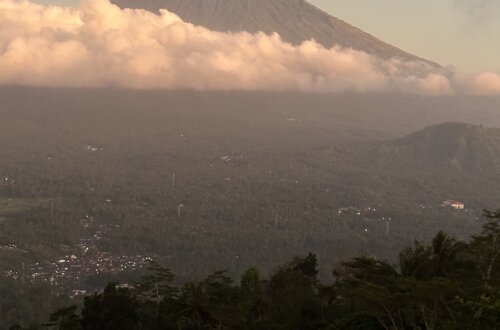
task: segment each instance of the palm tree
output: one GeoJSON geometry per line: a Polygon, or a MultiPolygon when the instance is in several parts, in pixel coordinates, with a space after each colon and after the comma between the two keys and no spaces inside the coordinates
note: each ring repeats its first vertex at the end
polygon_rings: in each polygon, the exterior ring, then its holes
{"type": "Polygon", "coordinates": [[[208,310],[208,298],[202,285],[198,283],[186,283],[182,289],[179,299],[180,310],[179,313],[179,318],[188,321],[188,323],[195,325],[195,328],[199,330],[207,327],[212,319],[210,312],[208,310]]]}

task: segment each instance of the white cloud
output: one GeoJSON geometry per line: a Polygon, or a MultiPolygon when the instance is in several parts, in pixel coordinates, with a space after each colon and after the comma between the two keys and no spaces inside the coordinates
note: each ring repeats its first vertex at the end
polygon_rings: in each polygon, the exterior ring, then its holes
{"type": "MultiPolygon", "coordinates": [[[[398,60],[384,61],[359,51],[338,48],[326,49],[314,41],[308,41],[296,47],[283,42],[277,34],[271,35],[242,33],[230,34],[214,32],[207,29],[183,22],[179,17],[165,10],[158,15],[142,10],[122,10],[105,0],[84,0],[79,8],[37,5],[27,1],[0,0],[0,84],[38,85],[45,86],[113,86],[133,88],[197,89],[280,90],[291,90],[329,92],[355,91],[362,92],[400,91],[427,94],[453,94],[453,82],[443,74],[435,72],[426,63],[404,62],[398,60]]],[[[479,82],[475,87],[481,89],[479,82]]]]}
{"type": "Polygon", "coordinates": [[[500,75],[492,72],[486,72],[470,77],[465,83],[466,88],[469,93],[477,95],[493,95],[497,94],[500,95],[500,75]]]}

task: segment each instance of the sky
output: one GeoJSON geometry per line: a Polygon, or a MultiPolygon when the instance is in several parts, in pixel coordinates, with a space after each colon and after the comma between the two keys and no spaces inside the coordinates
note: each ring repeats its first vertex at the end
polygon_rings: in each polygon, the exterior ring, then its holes
{"type": "MultiPolygon", "coordinates": [[[[375,36],[406,51],[437,62],[445,66],[450,66],[466,73],[474,73],[484,71],[500,72],[500,44],[497,39],[500,34],[500,0],[389,0],[310,0],[310,2],[339,18],[366,31],[375,36]]],[[[79,0],[35,0],[34,2],[53,4],[76,5],[79,0]]]]}
{"type": "Polygon", "coordinates": [[[366,31],[385,41],[414,54],[436,61],[445,66],[451,65],[462,71],[470,73],[484,71],[500,71],[500,44],[497,39],[500,34],[500,0],[354,0],[310,0],[314,4],[337,17],[366,31]]]}

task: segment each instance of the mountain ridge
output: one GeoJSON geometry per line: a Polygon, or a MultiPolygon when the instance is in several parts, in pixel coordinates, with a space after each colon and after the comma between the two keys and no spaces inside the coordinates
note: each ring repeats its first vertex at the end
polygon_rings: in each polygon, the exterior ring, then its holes
{"type": "Polygon", "coordinates": [[[389,141],[380,149],[383,154],[392,154],[405,161],[418,163],[423,162],[428,162],[464,172],[494,174],[500,174],[500,129],[476,125],[453,122],[448,122],[443,124],[433,125],[400,138],[389,141]]]}
{"type": "Polygon", "coordinates": [[[424,63],[436,68],[441,66],[435,63],[404,51],[379,39],[344,21],[324,11],[304,0],[139,0],[112,0],[112,2],[122,8],[145,9],[156,13],[161,9],[166,9],[176,14],[184,20],[196,25],[200,25],[215,31],[224,32],[245,32],[255,33],[259,31],[269,34],[277,32],[284,41],[297,45],[304,41],[313,39],[327,48],[337,45],[346,48],[352,48],[376,56],[385,60],[395,58],[403,60],[424,63]]]}

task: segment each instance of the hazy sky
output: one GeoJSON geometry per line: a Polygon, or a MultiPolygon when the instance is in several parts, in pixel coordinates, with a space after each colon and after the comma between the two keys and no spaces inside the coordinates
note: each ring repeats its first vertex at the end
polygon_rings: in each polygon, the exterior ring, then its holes
{"type": "MultiPolygon", "coordinates": [[[[358,0],[310,0],[315,5],[383,40],[412,53],[438,62],[443,65],[453,65],[462,71],[469,72],[476,72],[489,70],[500,72],[500,44],[498,40],[500,33],[500,0],[358,0]]],[[[41,3],[68,4],[77,4],[79,0],[35,0],[41,3]]]]}
{"type": "Polygon", "coordinates": [[[311,0],[311,2],[340,18],[398,47],[420,56],[434,60],[444,65],[454,65],[462,71],[473,72],[489,70],[500,71],[500,42],[498,42],[500,34],[500,0],[345,0],[311,0]]]}

